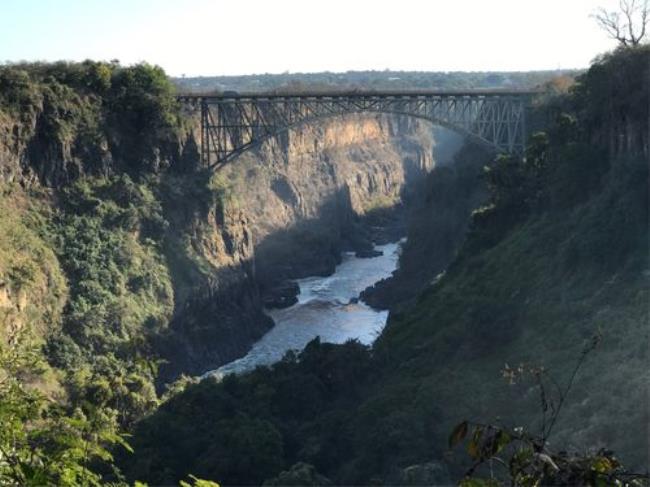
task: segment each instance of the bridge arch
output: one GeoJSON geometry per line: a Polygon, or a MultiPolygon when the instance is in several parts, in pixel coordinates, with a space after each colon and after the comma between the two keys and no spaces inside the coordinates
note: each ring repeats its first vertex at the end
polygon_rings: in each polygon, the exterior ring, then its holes
{"type": "Polygon", "coordinates": [[[243,152],[296,127],[329,117],[358,113],[387,113],[419,118],[460,133],[501,152],[522,152],[526,137],[526,113],[532,92],[516,91],[483,91],[465,92],[377,92],[272,94],[237,94],[206,96],[198,95],[179,95],[179,102],[200,105],[201,115],[201,158],[204,165],[211,168],[218,168],[243,152]]]}

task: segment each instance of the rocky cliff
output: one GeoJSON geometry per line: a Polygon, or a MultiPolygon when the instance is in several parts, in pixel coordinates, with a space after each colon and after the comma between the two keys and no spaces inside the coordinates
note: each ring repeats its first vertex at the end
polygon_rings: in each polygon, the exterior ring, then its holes
{"type": "Polygon", "coordinates": [[[446,269],[453,261],[467,236],[472,212],[481,206],[487,198],[487,191],[483,174],[484,167],[493,160],[494,154],[484,147],[469,143],[460,148],[446,164],[438,164],[427,176],[421,190],[422,196],[412,208],[408,220],[407,242],[403,245],[398,268],[391,277],[378,282],[364,291],[360,296],[365,302],[378,309],[389,309],[394,313],[416,299],[422,291],[443,274],[446,269]]]}
{"type": "MultiPolygon", "coordinates": [[[[199,373],[243,355],[254,341],[270,326],[270,320],[261,314],[260,292],[266,306],[281,306],[293,303],[297,289],[289,279],[316,274],[326,275],[333,272],[343,250],[368,251],[372,240],[379,237],[373,214],[388,212],[408,201],[410,189],[433,167],[433,132],[427,125],[403,118],[376,115],[354,116],[325,120],[320,123],[296,128],[264,143],[258,148],[242,155],[218,172],[214,182],[223,192],[219,211],[198,225],[190,232],[194,237],[196,252],[205,256],[215,264],[215,275],[200,292],[193,292],[182,308],[177,308],[175,324],[182,332],[184,350],[173,363],[184,363],[182,370],[199,373]],[[217,228],[229,236],[216,245],[213,235],[217,228]],[[236,261],[223,261],[223,255],[232,256],[236,261]],[[249,321],[249,326],[242,328],[241,321],[249,321]],[[205,229],[216,223],[212,231],[205,229]]],[[[188,221],[188,215],[181,215],[175,221],[188,221]]],[[[180,350],[177,339],[173,348],[180,350]]]]}
{"type": "Polygon", "coordinates": [[[433,134],[429,126],[413,120],[376,115],[354,116],[326,120],[319,124],[300,127],[264,144],[257,150],[245,154],[223,170],[222,176],[231,190],[237,205],[249,216],[255,247],[257,276],[266,294],[285,279],[332,272],[342,250],[369,251],[372,241],[384,237],[376,231],[379,223],[375,217],[408,201],[416,183],[432,168],[433,134]]]}

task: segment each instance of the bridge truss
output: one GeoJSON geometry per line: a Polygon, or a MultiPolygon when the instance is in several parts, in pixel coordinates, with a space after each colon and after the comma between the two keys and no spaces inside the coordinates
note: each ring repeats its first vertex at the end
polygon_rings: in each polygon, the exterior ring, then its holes
{"type": "Polygon", "coordinates": [[[428,91],[274,94],[178,95],[179,102],[194,105],[199,104],[201,115],[201,162],[208,167],[218,167],[250,148],[295,126],[321,118],[356,113],[372,112],[397,114],[418,117],[464,134],[474,139],[494,147],[499,152],[522,153],[526,139],[526,111],[533,92],[515,91],[483,91],[453,92],[428,91]]]}

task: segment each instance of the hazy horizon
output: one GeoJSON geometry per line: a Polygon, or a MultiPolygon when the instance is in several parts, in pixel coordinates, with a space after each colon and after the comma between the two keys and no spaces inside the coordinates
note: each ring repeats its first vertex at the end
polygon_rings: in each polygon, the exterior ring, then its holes
{"type": "Polygon", "coordinates": [[[460,1],[385,0],[348,2],[341,0],[318,2],[242,0],[235,2],[220,0],[189,0],[182,3],[171,0],[114,0],[110,2],[71,0],[5,0],[0,8],[3,19],[9,19],[0,33],[0,60],[7,62],[108,60],[117,59],[126,65],[144,61],[162,66],[171,77],[243,76],[269,74],[366,71],[457,72],[515,72],[583,69],[597,55],[616,46],[589,16],[600,6],[615,8],[615,0],[534,1],[530,0],[460,1]]]}
{"type": "MultiPolygon", "coordinates": [[[[244,77],[267,76],[298,75],[325,74],[338,74],[355,73],[374,72],[381,73],[385,72],[390,73],[430,73],[453,74],[470,74],[493,73],[497,74],[502,73],[507,74],[545,72],[559,72],[582,71],[587,68],[574,68],[568,67],[566,68],[534,69],[526,70],[457,70],[453,71],[449,70],[401,70],[369,69],[365,70],[351,69],[343,71],[293,71],[275,72],[271,73],[267,72],[263,72],[224,74],[209,74],[185,75],[186,78],[193,78],[244,77]]],[[[179,76],[169,75],[173,78],[182,78],[182,75],[179,76]]]]}

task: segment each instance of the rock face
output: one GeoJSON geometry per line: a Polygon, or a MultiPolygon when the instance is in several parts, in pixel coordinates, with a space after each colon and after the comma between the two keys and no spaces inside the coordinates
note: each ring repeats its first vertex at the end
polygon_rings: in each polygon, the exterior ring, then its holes
{"type": "Polygon", "coordinates": [[[196,149],[190,137],[177,134],[170,128],[160,128],[157,133],[144,135],[138,138],[137,134],[127,133],[106,117],[102,110],[102,100],[95,96],[68,91],[63,95],[55,90],[46,89],[35,94],[35,98],[16,116],[0,109],[0,182],[8,183],[15,182],[23,185],[40,183],[45,186],[59,188],[83,176],[103,176],[125,172],[132,174],[159,173],[171,167],[183,164],[187,158],[195,157],[196,149]]]}
{"type": "Polygon", "coordinates": [[[256,273],[265,295],[275,296],[277,288],[286,288],[286,280],[311,275],[327,275],[333,271],[342,250],[353,250],[362,255],[371,255],[372,222],[373,215],[409,199],[409,193],[433,166],[432,156],[434,137],[430,126],[413,119],[376,115],[352,115],[345,117],[328,119],[319,124],[302,126],[262,145],[259,149],[245,153],[223,169],[222,176],[231,190],[238,206],[248,215],[254,240],[256,273]]]}
{"type": "Polygon", "coordinates": [[[191,205],[178,204],[172,199],[166,204],[165,214],[170,223],[166,252],[175,292],[175,311],[170,323],[171,335],[162,343],[161,350],[168,362],[161,370],[161,380],[171,380],[180,373],[199,374],[242,356],[274,323],[263,312],[261,298],[255,278],[252,239],[247,218],[241,210],[220,202],[199,210],[191,205]],[[177,251],[189,247],[189,252],[177,251]]]}

